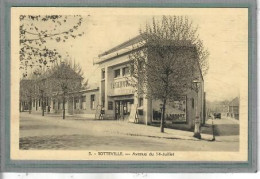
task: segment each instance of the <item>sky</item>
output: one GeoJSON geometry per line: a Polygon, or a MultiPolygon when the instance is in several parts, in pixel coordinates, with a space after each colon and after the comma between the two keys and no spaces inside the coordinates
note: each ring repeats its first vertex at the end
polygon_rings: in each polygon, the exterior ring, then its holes
{"type": "MultiPolygon", "coordinates": [[[[207,100],[212,101],[230,100],[239,95],[239,90],[241,85],[245,85],[245,79],[247,79],[248,43],[248,32],[247,9],[231,8],[200,9],[196,8],[161,9],[143,8],[136,9],[130,8],[81,8],[76,10],[68,8],[67,10],[55,10],[52,12],[63,14],[71,14],[75,13],[83,15],[83,23],[78,32],[84,31],[84,35],[79,38],[70,40],[66,43],[57,45],[51,43],[59,52],[63,53],[68,52],[72,59],[81,64],[85,78],[89,79],[90,84],[98,82],[100,73],[98,65],[93,65],[93,60],[97,58],[99,54],[117,45],[138,35],[140,30],[146,23],[150,23],[153,17],[159,18],[163,15],[185,15],[193,21],[194,25],[199,25],[198,34],[203,41],[210,54],[209,59],[209,70],[207,74],[204,78],[205,84],[204,84],[207,100]]],[[[36,12],[40,14],[45,12],[44,10],[36,12]]]]}

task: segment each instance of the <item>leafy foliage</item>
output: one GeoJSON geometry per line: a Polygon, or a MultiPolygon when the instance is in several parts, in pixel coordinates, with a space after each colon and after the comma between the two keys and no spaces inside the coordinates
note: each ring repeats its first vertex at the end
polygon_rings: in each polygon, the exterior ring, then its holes
{"type": "Polygon", "coordinates": [[[68,94],[70,92],[76,92],[80,90],[85,89],[88,87],[88,80],[84,81],[83,74],[82,70],[80,65],[75,63],[73,65],[72,61],[67,60],[57,64],[48,72],[49,74],[48,80],[51,84],[52,91],[55,92],[64,94],[68,94]]]}
{"type": "Polygon", "coordinates": [[[20,81],[20,100],[26,102],[30,102],[33,97],[35,96],[35,92],[36,90],[32,80],[24,79],[20,81]]]}
{"type": "MultiPolygon", "coordinates": [[[[63,100],[63,105],[65,105],[66,98],[74,95],[81,90],[88,88],[88,80],[84,80],[82,70],[80,65],[72,62],[71,60],[66,60],[59,63],[55,63],[51,68],[45,71],[41,70],[37,70],[36,73],[30,75],[28,79],[22,79],[20,82],[20,101],[25,101],[31,103],[31,99],[40,99],[43,101],[48,98],[56,98],[59,100],[63,100]]],[[[42,105],[44,111],[43,103],[42,105]]],[[[65,119],[65,112],[64,117],[65,119]]]]}
{"type": "Polygon", "coordinates": [[[27,72],[29,68],[33,69],[37,69],[50,68],[52,63],[62,59],[62,55],[54,48],[50,48],[49,42],[60,43],[64,43],[71,39],[83,36],[85,32],[77,32],[80,26],[82,25],[83,19],[80,15],[69,16],[65,15],[44,15],[46,16],[39,15],[35,16],[29,15],[21,15],[20,18],[20,69],[23,70],[23,75],[24,77],[28,76],[27,72]]]}

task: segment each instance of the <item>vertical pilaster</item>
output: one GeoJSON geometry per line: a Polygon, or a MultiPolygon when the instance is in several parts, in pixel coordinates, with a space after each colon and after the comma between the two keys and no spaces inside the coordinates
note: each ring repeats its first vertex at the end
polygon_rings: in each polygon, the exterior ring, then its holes
{"type": "Polygon", "coordinates": [[[152,100],[148,98],[148,99],[144,97],[143,98],[144,115],[144,123],[147,125],[151,123],[152,115],[152,100]]]}
{"type": "Polygon", "coordinates": [[[108,67],[105,67],[105,94],[104,92],[105,97],[104,95],[105,103],[104,108],[106,112],[108,109],[108,89],[109,87],[108,80],[109,82],[108,77],[109,77],[108,74],[109,76],[108,72],[109,74],[108,67]]]}

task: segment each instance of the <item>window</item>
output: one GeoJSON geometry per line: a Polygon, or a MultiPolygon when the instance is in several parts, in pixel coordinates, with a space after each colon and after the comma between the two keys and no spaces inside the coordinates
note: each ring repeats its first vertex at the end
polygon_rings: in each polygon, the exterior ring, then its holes
{"type": "Polygon", "coordinates": [[[114,71],[114,78],[120,77],[120,69],[118,69],[114,71]]]}
{"type": "Polygon", "coordinates": [[[55,109],[55,100],[53,100],[53,109],[55,109]]]}
{"type": "Polygon", "coordinates": [[[105,79],[105,70],[103,69],[101,73],[102,73],[101,76],[102,79],[105,79]]]}
{"type": "Polygon", "coordinates": [[[74,100],[74,109],[78,109],[78,106],[77,108],[79,101],[78,97],[77,99],[76,97],[74,100]]]}
{"type": "Polygon", "coordinates": [[[143,106],[143,98],[139,98],[139,107],[143,106]]]}
{"type": "Polygon", "coordinates": [[[143,115],[143,109],[138,109],[138,115],[143,115]]]}
{"type": "Polygon", "coordinates": [[[114,102],[110,101],[108,103],[108,110],[113,110],[113,103],[114,102]]]}
{"type": "MultiPolygon", "coordinates": [[[[86,96],[81,96],[81,98],[80,109],[83,109],[83,103],[86,102],[86,96]]],[[[84,106],[84,108],[85,108],[85,107],[84,106]]]]}
{"type": "Polygon", "coordinates": [[[123,76],[125,76],[129,75],[129,67],[124,67],[122,71],[123,76]]]}
{"type": "Polygon", "coordinates": [[[81,100],[82,102],[86,102],[86,96],[81,96],[81,100]]]}
{"type": "Polygon", "coordinates": [[[94,109],[95,103],[95,95],[91,95],[91,109],[94,109]]]}

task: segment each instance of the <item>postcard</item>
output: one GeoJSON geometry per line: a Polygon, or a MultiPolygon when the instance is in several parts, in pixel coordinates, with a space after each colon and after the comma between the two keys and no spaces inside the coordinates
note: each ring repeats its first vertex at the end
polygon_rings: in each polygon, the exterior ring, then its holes
{"type": "Polygon", "coordinates": [[[248,8],[149,8],[75,7],[11,7],[11,64],[10,145],[10,160],[67,160],[152,161],[196,161],[219,162],[243,162],[248,161],[248,8]]]}

